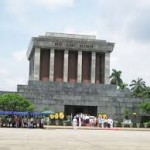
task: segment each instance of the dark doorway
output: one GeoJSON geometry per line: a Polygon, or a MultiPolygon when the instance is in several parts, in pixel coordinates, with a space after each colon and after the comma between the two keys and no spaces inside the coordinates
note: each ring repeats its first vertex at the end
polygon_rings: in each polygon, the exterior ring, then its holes
{"type": "Polygon", "coordinates": [[[88,114],[92,116],[97,116],[97,106],[84,106],[70,105],[65,105],[65,115],[70,115],[75,116],[77,114],[81,113],[88,114]]]}

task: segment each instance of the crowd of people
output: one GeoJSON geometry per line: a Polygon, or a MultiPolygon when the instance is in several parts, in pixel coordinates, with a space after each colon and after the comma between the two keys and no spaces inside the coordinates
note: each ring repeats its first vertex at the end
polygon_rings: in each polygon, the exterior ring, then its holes
{"type": "Polygon", "coordinates": [[[93,127],[95,126],[103,128],[113,128],[113,119],[111,118],[109,118],[105,116],[105,117],[100,115],[100,116],[97,117],[88,115],[87,114],[79,113],[81,114],[77,114],[73,117],[72,124],[74,129],[77,129],[77,126],[81,127],[82,126],[88,126],[93,127]]]}
{"type": "Polygon", "coordinates": [[[43,128],[44,126],[44,119],[41,117],[36,117],[30,116],[32,117],[26,116],[21,116],[14,115],[10,116],[3,116],[1,117],[0,115],[0,127],[12,127],[21,128],[19,127],[26,128],[38,128],[36,127],[43,128]]]}
{"type": "MultiPolygon", "coordinates": [[[[47,121],[44,117],[40,116],[36,117],[37,116],[27,116],[13,115],[9,115],[7,116],[0,116],[0,127],[5,127],[24,128],[43,128],[44,126],[45,121],[47,121]]],[[[72,125],[74,129],[77,129],[77,127],[86,126],[94,127],[109,128],[113,128],[113,119],[105,116],[105,117],[100,115],[97,117],[88,115],[88,114],[79,113],[74,116],[72,121],[72,125]]]]}

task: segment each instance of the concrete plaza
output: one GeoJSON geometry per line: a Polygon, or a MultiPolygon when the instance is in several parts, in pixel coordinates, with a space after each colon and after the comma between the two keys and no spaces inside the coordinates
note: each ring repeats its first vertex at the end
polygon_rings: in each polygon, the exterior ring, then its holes
{"type": "Polygon", "coordinates": [[[71,129],[53,129],[55,128],[49,129],[27,129],[5,128],[0,128],[0,150],[150,150],[150,132],[148,131],[136,131],[112,130],[88,130],[80,129],[75,130],[71,129]]]}

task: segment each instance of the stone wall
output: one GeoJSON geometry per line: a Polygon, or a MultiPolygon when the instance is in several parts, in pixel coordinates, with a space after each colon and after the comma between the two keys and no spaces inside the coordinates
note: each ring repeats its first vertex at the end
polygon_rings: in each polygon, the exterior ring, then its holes
{"type": "Polygon", "coordinates": [[[59,83],[55,82],[33,81],[29,81],[29,85],[18,85],[17,89],[18,93],[19,93],[29,99],[36,105],[36,110],[40,111],[41,110],[45,107],[50,109],[55,112],[60,111],[64,111],[64,106],[66,105],[91,106],[97,106],[98,110],[97,113],[105,113],[115,118],[121,119],[123,112],[127,109],[132,110],[130,111],[139,113],[138,105],[144,100],[136,98],[131,97],[130,92],[128,91],[121,91],[117,90],[116,86],[112,85],[94,84],[72,83],[59,83]]]}

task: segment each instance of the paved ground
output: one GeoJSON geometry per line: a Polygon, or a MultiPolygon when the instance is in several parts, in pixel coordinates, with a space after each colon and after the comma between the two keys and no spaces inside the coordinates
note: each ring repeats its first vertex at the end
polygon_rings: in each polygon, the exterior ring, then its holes
{"type": "Polygon", "coordinates": [[[150,132],[148,131],[135,131],[113,130],[88,130],[80,129],[75,130],[71,129],[54,129],[56,128],[48,129],[22,129],[4,128],[0,128],[0,150],[150,150],[150,132]]]}

